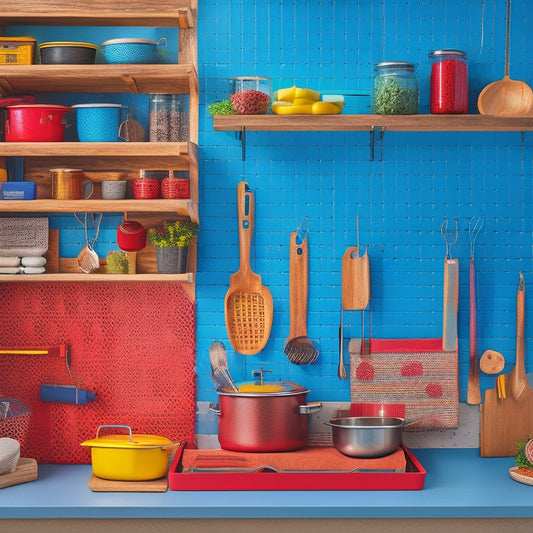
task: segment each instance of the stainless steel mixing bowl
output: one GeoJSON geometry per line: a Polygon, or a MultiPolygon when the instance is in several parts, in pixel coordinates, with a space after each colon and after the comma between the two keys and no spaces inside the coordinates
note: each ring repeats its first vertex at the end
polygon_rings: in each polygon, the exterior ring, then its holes
{"type": "Polygon", "coordinates": [[[333,444],[338,451],[347,456],[361,458],[377,458],[392,454],[402,443],[402,428],[405,423],[404,418],[390,417],[346,417],[342,418],[334,418],[324,424],[331,426],[332,430],[333,444]]]}

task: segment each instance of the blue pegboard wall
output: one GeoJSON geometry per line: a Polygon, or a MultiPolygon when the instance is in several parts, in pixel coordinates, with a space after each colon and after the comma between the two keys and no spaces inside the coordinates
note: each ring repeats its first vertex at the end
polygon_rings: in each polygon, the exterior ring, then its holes
{"type": "MultiPolygon", "coordinates": [[[[379,143],[374,162],[369,160],[369,132],[247,132],[246,162],[241,161],[241,145],[233,132],[214,132],[206,105],[228,97],[228,77],[243,75],[271,76],[274,90],[294,84],[326,92],[354,95],[358,112],[368,112],[373,66],[384,59],[414,62],[420,83],[420,114],[429,112],[429,51],[451,47],[467,51],[469,59],[469,113],[476,113],[477,95],[486,84],[504,77],[505,1],[408,2],[404,1],[219,1],[199,2],[198,41],[201,94],[200,125],[201,229],[197,283],[197,363],[199,400],[216,400],[210,373],[208,350],[212,340],[222,340],[226,346],[230,370],[236,380],[249,379],[251,370],[263,364],[275,379],[292,380],[311,388],[310,400],[349,401],[349,380],[342,382],[336,377],[341,287],[341,259],[347,247],[356,244],[356,220],[358,216],[360,245],[368,246],[371,268],[372,336],[384,338],[437,337],[442,334],[444,240],[439,230],[444,219],[458,217],[459,235],[452,252],[460,260],[459,347],[461,400],[465,402],[469,355],[469,222],[472,216],[484,216],[485,225],[476,242],[478,344],[480,354],[488,348],[503,352],[509,372],[515,360],[515,298],[520,270],[524,273],[527,288],[533,281],[531,259],[532,243],[531,134],[476,132],[417,133],[385,132],[382,159],[379,143]],[[231,274],[238,270],[238,243],[236,213],[236,185],[244,178],[256,192],[256,222],[251,265],[274,296],[274,318],[270,341],[261,353],[252,357],[235,354],[228,340],[224,316],[224,298],[231,274]],[[293,366],[282,350],[289,330],[289,235],[306,215],[309,219],[309,296],[308,335],[320,345],[320,356],[314,365],[293,366]]],[[[525,1],[514,1],[511,28],[511,77],[533,84],[533,71],[527,45],[533,16],[525,1]]],[[[345,311],[345,338],[361,336],[361,312],[345,311]]],[[[481,388],[494,386],[494,377],[481,375],[481,388]]],[[[365,336],[370,335],[370,312],[365,313],[365,336]]],[[[527,327],[526,354],[531,346],[532,331],[527,327]]],[[[533,368],[533,358],[526,355],[529,368],[533,368]]],[[[345,363],[349,360],[345,342],[345,363]]]]}

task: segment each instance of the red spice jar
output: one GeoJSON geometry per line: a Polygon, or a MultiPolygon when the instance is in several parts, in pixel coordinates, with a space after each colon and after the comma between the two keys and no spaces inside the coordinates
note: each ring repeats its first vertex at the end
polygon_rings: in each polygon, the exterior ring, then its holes
{"type": "Polygon", "coordinates": [[[467,57],[465,52],[457,50],[437,50],[429,53],[429,57],[432,61],[430,88],[430,112],[433,114],[464,114],[468,113],[468,72],[467,57]]]}

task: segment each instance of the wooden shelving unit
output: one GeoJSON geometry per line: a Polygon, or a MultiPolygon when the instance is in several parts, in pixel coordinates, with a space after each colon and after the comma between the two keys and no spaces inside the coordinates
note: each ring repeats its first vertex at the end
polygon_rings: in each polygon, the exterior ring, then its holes
{"type": "Polygon", "coordinates": [[[383,128],[388,131],[533,131],[533,117],[501,117],[481,115],[371,115],[268,115],[218,115],[213,117],[213,126],[216,131],[363,131],[370,131],[376,128],[383,128]]]}
{"type": "MultiPolygon", "coordinates": [[[[142,220],[149,221],[177,215],[199,222],[198,197],[198,120],[199,86],[197,67],[197,37],[196,26],[197,0],[158,0],[154,3],[143,0],[94,0],[82,2],[67,0],[3,0],[0,12],[0,26],[21,24],[28,25],[178,27],[179,64],[121,65],[100,64],[90,65],[0,65],[0,96],[41,93],[189,94],[190,137],[188,142],[168,143],[148,142],[88,143],[71,142],[43,143],[0,143],[0,157],[25,157],[25,179],[36,181],[38,191],[49,192],[50,188],[46,181],[46,169],[59,167],[80,168],[96,172],[112,168],[124,169],[139,168],[150,170],[170,169],[188,171],[190,182],[190,200],[110,200],[94,199],[71,201],[52,200],[41,194],[37,200],[19,201],[0,201],[1,213],[44,213],[95,212],[136,214],[142,220]]],[[[76,259],[59,258],[59,264],[65,267],[60,272],[37,275],[1,275],[0,281],[9,282],[51,281],[169,281],[187,284],[189,292],[194,293],[196,262],[196,246],[192,245],[189,251],[189,270],[187,274],[171,275],[157,274],[155,264],[155,255],[151,249],[142,250],[142,264],[149,270],[130,275],[86,274],[77,271],[76,259]]]]}

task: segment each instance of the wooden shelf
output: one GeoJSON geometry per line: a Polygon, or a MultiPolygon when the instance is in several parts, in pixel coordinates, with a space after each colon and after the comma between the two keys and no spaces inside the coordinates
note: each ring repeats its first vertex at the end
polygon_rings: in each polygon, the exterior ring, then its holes
{"type": "Polygon", "coordinates": [[[533,131],[533,117],[501,117],[481,115],[398,115],[392,116],[374,115],[272,115],[218,115],[213,117],[213,127],[217,131],[369,131],[375,128],[383,128],[387,131],[533,131]]]}
{"type": "Polygon", "coordinates": [[[142,65],[120,64],[97,64],[93,65],[0,65],[0,94],[7,96],[38,93],[122,93],[145,94],[157,93],[164,94],[197,94],[199,83],[196,68],[191,64],[158,64],[142,65]]]}
{"type": "Polygon", "coordinates": [[[0,275],[0,282],[8,283],[33,282],[131,282],[164,282],[193,283],[194,277],[194,273],[176,274],[159,274],[155,273],[145,274],[100,274],[68,273],[58,273],[56,274],[40,274],[30,275],[26,274],[14,275],[4,274],[0,275]]]}
{"type": "Polygon", "coordinates": [[[107,143],[97,142],[91,143],[69,142],[39,142],[35,143],[23,142],[2,142],[0,146],[0,156],[54,157],[80,157],[87,156],[116,158],[121,157],[139,157],[143,158],[150,157],[171,157],[182,158],[192,163],[197,161],[197,144],[188,142],[171,143],[153,142],[129,142],[107,143]]]}
{"type": "Polygon", "coordinates": [[[189,0],[159,0],[152,2],[145,0],[94,0],[90,2],[76,2],[70,0],[7,0],[2,0],[2,8],[0,14],[0,25],[10,24],[84,26],[129,26],[172,27],[189,28],[195,25],[196,8],[196,2],[189,0]]]}
{"type": "Polygon", "coordinates": [[[75,213],[86,212],[121,213],[125,212],[136,213],[171,213],[189,217],[194,221],[198,222],[198,205],[190,200],[166,199],[144,200],[131,199],[121,200],[105,200],[101,199],[73,200],[40,199],[38,200],[0,200],[0,211],[12,213],[16,212],[23,213],[75,213]]]}

